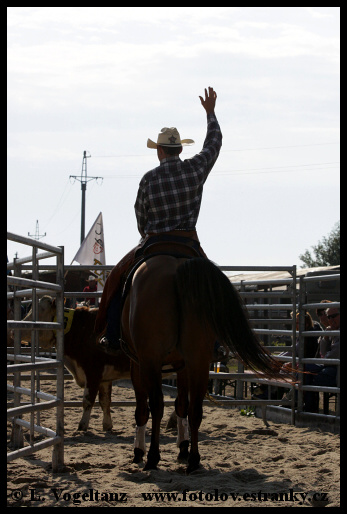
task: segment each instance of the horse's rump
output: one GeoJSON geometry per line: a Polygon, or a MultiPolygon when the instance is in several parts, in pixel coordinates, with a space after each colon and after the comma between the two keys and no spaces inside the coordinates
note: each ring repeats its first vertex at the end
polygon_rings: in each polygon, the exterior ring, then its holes
{"type": "Polygon", "coordinates": [[[125,300],[122,315],[121,331],[122,337],[132,352],[137,358],[147,352],[155,362],[160,361],[164,364],[182,359],[177,352],[176,348],[179,335],[179,308],[175,285],[175,276],[177,267],[182,260],[168,255],[154,256],[142,263],[134,273],[129,293],[125,300]]]}

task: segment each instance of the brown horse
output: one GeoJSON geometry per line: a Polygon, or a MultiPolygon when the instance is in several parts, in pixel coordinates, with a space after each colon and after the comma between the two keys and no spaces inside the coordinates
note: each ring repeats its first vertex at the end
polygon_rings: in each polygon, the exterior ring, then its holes
{"type": "Polygon", "coordinates": [[[200,456],[198,450],[198,432],[202,418],[202,403],[207,390],[210,364],[213,356],[214,342],[218,340],[249,368],[263,372],[270,377],[278,377],[280,366],[262,347],[249,325],[245,306],[229,280],[211,261],[201,258],[177,258],[167,255],[155,255],[141,265],[134,274],[130,291],[124,305],[121,325],[123,341],[134,358],[131,367],[131,375],[136,397],[136,431],[134,453],[134,462],[141,463],[145,450],[145,430],[150,410],[152,418],[152,436],[145,469],[155,469],[160,459],[159,446],[160,423],[163,415],[162,366],[170,364],[177,370],[177,395],[175,406],[178,422],[178,430],[179,462],[188,461],[187,473],[199,468],[200,456]],[[191,434],[191,447],[188,453],[189,437],[187,415],[191,434]]]}

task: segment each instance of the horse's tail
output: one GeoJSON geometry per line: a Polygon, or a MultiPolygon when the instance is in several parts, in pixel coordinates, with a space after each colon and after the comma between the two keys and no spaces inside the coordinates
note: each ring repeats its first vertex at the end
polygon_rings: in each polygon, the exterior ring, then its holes
{"type": "Polygon", "coordinates": [[[252,330],[249,323],[247,310],[239,294],[226,276],[217,266],[207,259],[200,258],[188,259],[177,268],[176,281],[177,290],[181,304],[182,314],[192,310],[198,318],[212,329],[218,341],[227,346],[232,353],[248,367],[256,371],[261,371],[268,376],[278,378],[281,364],[272,357],[261,345],[256,335],[252,330]]]}

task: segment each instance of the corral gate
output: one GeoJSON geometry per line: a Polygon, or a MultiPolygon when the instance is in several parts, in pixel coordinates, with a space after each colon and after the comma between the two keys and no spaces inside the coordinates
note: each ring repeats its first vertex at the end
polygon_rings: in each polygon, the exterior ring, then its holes
{"type": "Polygon", "coordinates": [[[63,439],[64,419],[64,394],[63,337],[64,293],[63,288],[64,266],[64,247],[54,247],[38,241],[7,232],[7,238],[12,241],[26,245],[32,248],[32,256],[14,260],[14,275],[7,277],[7,299],[13,299],[14,305],[14,321],[7,321],[8,329],[14,329],[14,352],[7,355],[7,360],[14,363],[7,366],[8,381],[7,388],[13,395],[13,406],[7,410],[7,416],[12,422],[12,431],[11,442],[13,449],[7,456],[7,462],[26,456],[49,446],[53,446],[52,459],[52,465],[53,471],[57,471],[64,466],[64,443],[63,439]],[[56,296],[56,309],[57,321],[53,323],[38,322],[38,294],[50,294],[56,296]],[[39,357],[38,352],[38,330],[49,330],[56,329],[56,358],[39,357]],[[39,281],[38,260],[56,257],[56,284],[39,281]],[[54,395],[40,391],[40,371],[56,369],[56,394],[54,395]],[[42,426],[40,422],[40,414],[43,410],[56,408],[56,426],[54,430],[42,426]],[[21,321],[21,301],[23,297],[32,299],[33,321],[28,322],[21,321]],[[21,353],[21,346],[20,329],[27,329],[32,331],[30,355],[21,353]],[[20,265],[32,262],[32,278],[28,279],[21,276],[20,265]],[[27,371],[31,373],[30,388],[22,387],[21,380],[22,373],[27,371]],[[29,429],[29,439],[28,443],[24,441],[22,427],[29,429]],[[46,439],[36,442],[34,436],[35,431],[46,439]],[[23,403],[21,400],[22,396],[30,397],[29,402],[23,403]],[[43,254],[37,254],[38,249],[46,250],[43,254]],[[29,420],[23,419],[25,414],[29,414],[29,420]]]}
{"type": "MultiPolygon", "coordinates": [[[[275,356],[279,360],[285,362],[291,362],[293,368],[303,372],[305,363],[332,365],[337,366],[337,372],[336,387],[304,385],[304,375],[299,372],[297,382],[293,386],[273,380],[259,379],[244,371],[242,364],[239,364],[236,396],[242,404],[243,393],[242,382],[257,383],[269,386],[269,396],[272,387],[292,389],[291,409],[290,420],[291,424],[303,423],[308,424],[329,423],[338,428],[340,419],[340,359],[304,358],[304,338],[309,337],[314,337],[326,335],[331,337],[340,336],[340,330],[332,331],[305,331],[305,311],[313,315],[315,310],[323,308],[340,308],[339,293],[340,271],[332,270],[306,273],[305,269],[300,270],[300,277],[295,267],[235,267],[223,266],[222,271],[259,271],[270,272],[263,280],[259,278],[239,281],[231,280],[233,284],[239,291],[247,306],[255,332],[266,338],[291,338],[291,345],[279,347],[264,344],[271,353],[288,350],[292,351],[292,356],[275,356]],[[324,393],[324,397],[334,396],[336,400],[335,416],[327,414],[308,413],[303,411],[303,399],[305,391],[324,393]],[[332,299],[331,303],[327,304],[318,303],[318,298],[311,299],[309,292],[315,283],[321,288],[320,299],[332,299]],[[288,278],[271,278],[271,272],[286,271],[292,276],[288,278]],[[292,319],[287,319],[287,323],[278,314],[277,313],[293,311],[292,319]],[[295,315],[299,312],[299,331],[295,326],[295,315]],[[296,339],[299,343],[299,350],[296,354],[296,339]],[[332,290],[326,289],[325,284],[329,284],[332,290]],[[291,329],[282,327],[291,324],[291,329]],[[332,287],[332,282],[337,287],[332,287]]],[[[270,400],[264,400],[264,405],[271,405],[273,410],[277,411],[278,417],[284,416],[288,420],[288,409],[281,407],[286,403],[281,400],[270,400]]],[[[257,405],[258,400],[250,400],[246,403],[250,405],[257,405]]],[[[221,374],[220,379],[228,378],[228,374],[221,374]]]]}

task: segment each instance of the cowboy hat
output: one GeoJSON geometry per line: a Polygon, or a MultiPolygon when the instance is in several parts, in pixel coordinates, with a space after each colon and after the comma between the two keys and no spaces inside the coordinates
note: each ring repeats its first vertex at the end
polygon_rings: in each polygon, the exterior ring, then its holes
{"type": "Polygon", "coordinates": [[[147,147],[149,148],[156,149],[158,145],[168,147],[173,147],[171,148],[194,144],[194,141],[190,139],[181,140],[180,135],[175,127],[168,128],[164,127],[158,135],[157,143],[156,143],[149,139],[147,141],[147,147]]]}
{"type": "Polygon", "coordinates": [[[96,281],[97,280],[95,276],[91,275],[90,275],[86,281],[88,282],[92,281],[96,281]]]}

